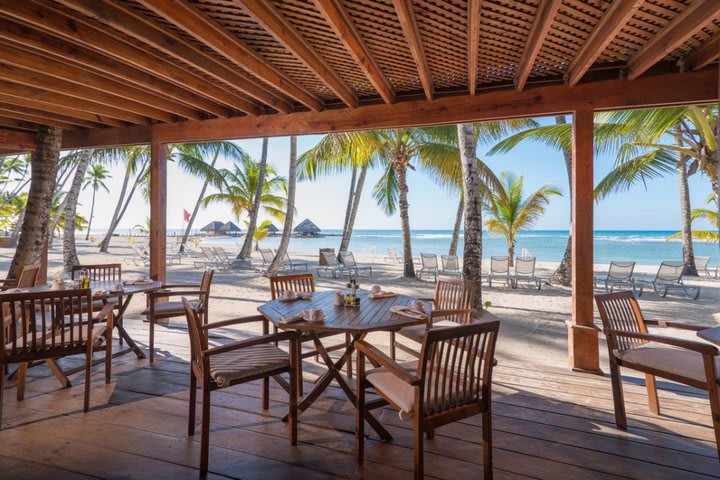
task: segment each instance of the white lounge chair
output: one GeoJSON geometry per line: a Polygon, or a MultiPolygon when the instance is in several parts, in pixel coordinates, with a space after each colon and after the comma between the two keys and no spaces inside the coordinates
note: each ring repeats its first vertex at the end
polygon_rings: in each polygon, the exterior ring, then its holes
{"type": "Polygon", "coordinates": [[[349,251],[341,254],[341,262],[344,268],[344,271],[351,277],[354,271],[355,276],[359,276],[363,274],[361,272],[365,272],[368,276],[372,276],[372,267],[369,265],[359,264],[355,261],[354,256],[352,252],[349,251]]]}
{"type": "Polygon", "coordinates": [[[205,258],[201,259],[194,262],[194,266],[197,268],[215,268],[219,267],[217,258],[215,254],[210,247],[200,247],[200,249],[205,258]]]}
{"type": "Polygon", "coordinates": [[[456,255],[441,255],[441,262],[442,268],[439,272],[439,275],[448,276],[456,276],[461,279],[463,278],[463,274],[460,268],[459,260],[456,255]]]}
{"type": "Polygon", "coordinates": [[[490,272],[488,276],[488,285],[492,286],[493,279],[505,283],[506,286],[512,287],[512,280],[510,276],[509,257],[505,256],[491,256],[490,272]]]}
{"type": "Polygon", "coordinates": [[[711,257],[709,256],[695,256],[695,263],[698,275],[702,276],[704,274],[711,278],[716,274],[709,268],[711,257]]]}
{"type": "Polygon", "coordinates": [[[434,281],[437,281],[437,277],[439,269],[438,267],[437,254],[421,253],[420,256],[421,264],[421,268],[417,274],[417,278],[421,280],[424,275],[432,274],[434,281]]]}
{"type": "Polygon", "coordinates": [[[597,281],[603,282],[605,291],[609,293],[612,292],[614,287],[629,287],[637,297],[641,296],[643,292],[643,285],[638,283],[633,274],[636,262],[611,261],[608,273],[603,276],[594,276],[594,287],[597,288],[597,281]]]}
{"type": "Polygon", "coordinates": [[[304,271],[308,271],[308,263],[301,261],[293,261],[289,255],[286,250],[283,259],[283,266],[287,269],[294,271],[302,267],[304,271]]]}
{"type": "Polygon", "coordinates": [[[700,294],[700,287],[689,287],[685,285],[682,278],[684,267],[684,263],[680,261],[673,262],[669,261],[663,261],[660,266],[657,273],[654,277],[650,277],[640,278],[638,281],[651,285],[656,294],[665,298],[669,290],[681,290],[688,299],[697,299],[700,294]]]}
{"type": "Polygon", "coordinates": [[[142,245],[138,245],[134,243],[130,243],[131,248],[135,254],[131,259],[133,263],[137,266],[147,267],[150,263],[150,259],[149,255],[145,249],[142,245]]]}
{"type": "Polygon", "coordinates": [[[221,247],[215,247],[211,249],[214,253],[217,260],[217,266],[219,269],[226,270],[230,269],[233,265],[234,259],[229,256],[225,250],[221,247]]]}
{"type": "Polygon", "coordinates": [[[259,269],[260,273],[266,273],[269,267],[274,259],[275,255],[272,249],[259,248],[259,252],[261,256],[262,263],[259,269]]]}
{"type": "Polygon", "coordinates": [[[388,255],[384,257],[385,262],[391,264],[399,264],[403,263],[403,259],[397,255],[396,249],[394,248],[388,248],[387,251],[388,251],[388,255]]]}
{"type": "Polygon", "coordinates": [[[337,259],[334,253],[328,252],[320,252],[325,264],[317,266],[317,273],[318,277],[322,277],[322,273],[329,273],[333,278],[337,278],[339,276],[343,274],[344,267],[337,259]]]}
{"type": "Polygon", "coordinates": [[[512,281],[512,288],[517,288],[520,281],[525,281],[534,285],[536,289],[540,290],[542,282],[540,278],[535,275],[536,257],[516,257],[514,269],[514,275],[512,281]]]}

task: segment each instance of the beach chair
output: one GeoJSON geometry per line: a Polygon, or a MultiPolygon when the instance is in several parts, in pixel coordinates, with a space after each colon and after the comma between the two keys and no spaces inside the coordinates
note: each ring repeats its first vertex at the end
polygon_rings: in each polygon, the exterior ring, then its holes
{"type": "Polygon", "coordinates": [[[603,276],[593,276],[594,288],[597,288],[598,281],[604,283],[604,288],[607,293],[612,292],[614,287],[624,287],[631,288],[634,294],[639,297],[643,292],[643,286],[637,282],[633,274],[636,262],[631,262],[611,261],[609,269],[607,274],[603,276]]]}
{"type": "Polygon", "coordinates": [[[653,278],[647,277],[638,279],[641,282],[651,285],[656,294],[664,298],[670,290],[681,290],[687,298],[694,300],[698,298],[700,294],[700,287],[689,287],[684,284],[683,278],[684,263],[681,261],[663,261],[660,266],[657,273],[653,278]]]}
{"type": "Polygon", "coordinates": [[[417,279],[422,280],[423,275],[427,275],[429,274],[433,275],[434,281],[437,281],[438,270],[440,269],[438,267],[437,254],[421,253],[420,256],[421,264],[421,268],[417,274],[417,279]]]}
{"type": "Polygon", "coordinates": [[[301,266],[304,271],[308,271],[308,263],[301,261],[296,261],[292,260],[287,251],[286,251],[283,257],[283,267],[292,271],[298,270],[301,266]]]}
{"type": "Polygon", "coordinates": [[[259,252],[261,256],[262,263],[259,269],[260,273],[265,274],[270,266],[274,259],[275,255],[272,249],[260,248],[259,252]]]}
{"type": "Polygon", "coordinates": [[[147,267],[150,265],[150,259],[149,255],[143,246],[134,243],[130,243],[130,247],[133,251],[135,255],[130,259],[136,266],[147,267]]]}
{"type": "Polygon", "coordinates": [[[217,267],[222,270],[227,270],[231,268],[235,259],[231,258],[227,253],[222,247],[215,247],[210,249],[213,251],[218,262],[217,267]]]}
{"type": "Polygon", "coordinates": [[[512,282],[512,288],[517,288],[520,281],[524,281],[534,285],[537,290],[540,290],[542,282],[540,278],[535,275],[536,257],[516,257],[512,282]]]}
{"type": "Polygon", "coordinates": [[[462,279],[464,275],[460,269],[459,260],[456,255],[441,255],[441,262],[442,268],[439,272],[439,275],[446,276],[455,276],[462,279]]]}
{"type": "Polygon", "coordinates": [[[509,257],[505,256],[491,256],[490,272],[488,276],[488,284],[491,288],[493,280],[499,281],[505,283],[506,286],[512,286],[512,280],[510,274],[509,257]]]}
{"type": "Polygon", "coordinates": [[[707,273],[708,277],[713,278],[720,279],[720,260],[719,258],[714,271],[712,270],[708,270],[707,273]]]}
{"type": "Polygon", "coordinates": [[[698,275],[702,276],[704,274],[711,278],[715,273],[709,268],[711,257],[709,256],[695,256],[695,262],[696,268],[698,275]]]}
{"type": "Polygon", "coordinates": [[[385,262],[391,264],[399,264],[403,263],[403,259],[397,255],[396,249],[394,248],[388,248],[387,251],[388,251],[388,255],[384,257],[385,262]]]}
{"type": "Polygon", "coordinates": [[[210,247],[200,247],[200,250],[204,258],[198,260],[194,262],[195,268],[215,268],[218,266],[218,262],[217,258],[215,254],[210,247]]]}
{"type": "Polygon", "coordinates": [[[355,261],[354,256],[352,252],[348,251],[340,254],[341,258],[341,262],[343,266],[343,270],[351,277],[354,271],[355,276],[360,276],[364,273],[371,277],[372,275],[372,267],[369,265],[359,264],[355,261]]]}
{"type": "Polygon", "coordinates": [[[334,278],[342,275],[344,267],[337,259],[334,252],[321,252],[321,255],[324,261],[325,265],[318,265],[317,270],[318,277],[322,277],[322,273],[329,274],[334,278]]]}
{"type": "Polygon", "coordinates": [[[715,435],[717,453],[720,457],[720,377],[719,372],[720,358],[717,346],[697,340],[670,336],[666,333],[660,335],[648,333],[647,325],[665,330],[669,328],[685,330],[689,334],[696,334],[707,327],[667,321],[645,321],[637,300],[630,291],[594,295],[607,341],[616,426],[622,430],[628,430],[623,393],[621,367],[644,373],[650,411],[656,415],[661,414],[656,384],[656,376],[676,382],[705,390],[709,393],[711,420],[715,435]]]}

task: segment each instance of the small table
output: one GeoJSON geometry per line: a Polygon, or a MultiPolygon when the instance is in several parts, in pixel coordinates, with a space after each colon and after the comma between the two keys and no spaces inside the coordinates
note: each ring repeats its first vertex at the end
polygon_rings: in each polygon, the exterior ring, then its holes
{"type": "Polygon", "coordinates": [[[720,325],[715,327],[709,328],[697,331],[697,336],[707,341],[720,346],[720,325]]]}
{"type": "MultiPolygon", "coordinates": [[[[405,327],[425,323],[424,321],[391,313],[390,308],[394,306],[409,306],[414,299],[403,295],[381,299],[369,299],[367,293],[360,292],[361,301],[359,307],[334,306],[335,292],[315,292],[310,300],[282,301],[277,299],[258,307],[258,311],[278,328],[288,330],[295,330],[308,335],[312,338],[319,354],[328,369],[316,382],[313,387],[298,405],[298,413],[305,411],[335,379],[351,402],[356,406],[356,394],[340,371],[343,364],[350,358],[355,349],[355,344],[372,331],[397,331],[405,327]],[[338,360],[333,362],[321,340],[321,333],[350,334],[350,342],[338,360]],[[284,324],[280,320],[297,314],[306,309],[322,309],[325,314],[325,321],[316,323],[303,321],[284,324]]],[[[366,412],[366,419],[375,431],[385,440],[391,440],[392,436],[371,413],[366,412]]]]}

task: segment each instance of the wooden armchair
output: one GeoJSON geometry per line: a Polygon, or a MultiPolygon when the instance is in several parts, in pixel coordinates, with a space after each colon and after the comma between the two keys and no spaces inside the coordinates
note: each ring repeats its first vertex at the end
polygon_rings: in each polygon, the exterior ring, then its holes
{"type": "Polygon", "coordinates": [[[720,358],[718,349],[712,345],[698,341],[683,339],[648,333],[647,325],[695,331],[703,330],[707,327],[696,326],[673,322],[645,320],[635,297],[631,291],[623,291],[595,296],[608,346],[616,425],[623,430],[627,430],[627,424],[623,394],[620,367],[630,368],[645,373],[650,411],[659,416],[660,410],[655,379],[656,376],[688,385],[708,391],[713,424],[718,452],[720,458],[720,358]]]}
{"type": "MultiPolygon", "coordinates": [[[[427,298],[419,299],[431,303],[432,307],[429,313],[429,319],[427,324],[403,328],[396,333],[418,344],[422,342],[426,330],[435,326],[453,326],[457,324],[465,324],[473,321],[477,312],[473,307],[476,293],[476,283],[460,279],[441,278],[436,283],[434,298],[427,298]]],[[[418,351],[397,341],[395,332],[390,332],[390,351],[392,360],[396,358],[396,349],[399,349],[416,357],[420,356],[418,351]]]]}
{"type": "Polygon", "coordinates": [[[210,348],[208,344],[208,331],[215,328],[266,320],[260,315],[205,324],[201,320],[201,312],[183,296],[181,301],[187,320],[191,348],[188,435],[193,436],[195,431],[196,390],[198,383],[202,391],[201,447],[200,473],[203,478],[207,475],[208,467],[210,419],[210,391],[263,378],[262,409],[269,409],[269,378],[273,377],[289,394],[289,433],[291,444],[297,445],[297,367],[299,363],[299,334],[291,331],[267,335],[267,326],[265,322],[262,336],[210,348]],[[289,352],[283,351],[273,343],[289,340],[289,352]],[[289,373],[289,383],[280,377],[282,373],[289,373]]]}
{"type": "Polygon", "coordinates": [[[30,288],[36,286],[41,266],[40,264],[35,264],[31,265],[28,265],[21,267],[16,278],[2,281],[2,286],[0,286],[0,292],[3,291],[16,288],[30,288]]]}
{"type": "MultiPolygon", "coordinates": [[[[105,351],[105,379],[108,384],[110,380],[112,352],[112,310],[114,305],[108,304],[95,316],[92,312],[92,299],[90,289],[34,292],[30,293],[0,293],[0,304],[3,312],[7,312],[7,318],[10,328],[0,330],[0,343],[3,347],[0,357],[0,371],[7,365],[14,363],[19,365],[17,380],[17,400],[23,400],[27,369],[29,363],[45,359],[55,374],[59,368],[54,362],[57,358],[84,353],[86,357],[85,367],[84,412],[88,411],[89,403],[91,372],[93,351],[105,351]],[[6,337],[6,331],[12,332],[10,337],[6,337]]],[[[5,376],[0,374],[0,427],[2,423],[2,399],[5,376]]]]}
{"type": "Polygon", "coordinates": [[[147,317],[149,325],[149,360],[152,365],[154,361],[154,329],[155,323],[172,318],[186,316],[181,300],[167,300],[168,298],[191,297],[197,297],[189,301],[202,317],[203,323],[207,324],[208,319],[210,291],[214,270],[204,270],[200,284],[165,284],[162,289],[147,294],[148,307],[141,314],[147,317]]]}
{"type": "Polygon", "coordinates": [[[357,396],[356,454],[358,463],[363,463],[365,414],[367,409],[390,405],[399,410],[401,418],[413,420],[414,466],[414,479],[424,479],[423,436],[424,432],[431,440],[435,428],[478,414],[482,414],[483,458],[484,479],[492,479],[491,383],[494,363],[494,353],[500,321],[489,321],[449,327],[433,328],[427,331],[423,338],[419,363],[399,364],[376,348],[362,340],[356,344],[358,355],[357,396]],[[365,403],[365,391],[369,387],[382,398],[365,403]],[[379,367],[365,371],[365,358],[379,367]]]}

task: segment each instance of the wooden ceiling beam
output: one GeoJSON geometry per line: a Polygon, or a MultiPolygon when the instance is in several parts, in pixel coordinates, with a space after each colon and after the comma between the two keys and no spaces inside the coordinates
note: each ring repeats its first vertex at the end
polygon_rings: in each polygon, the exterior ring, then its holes
{"type": "Polygon", "coordinates": [[[685,42],[694,34],[707,25],[711,23],[720,16],[720,0],[695,0],[668,24],[639,51],[628,61],[628,78],[632,80],[637,78],[685,42]]]}
{"type": "MultiPolygon", "coordinates": [[[[69,82],[77,84],[84,88],[110,94],[120,98],[113,101],[112,105],[126,105],[128,100],[141,106],[151,107],[149,111],[161,112],[162,116],[155,117],[150,113],[146,114],[152,118],[163,121],[175,121],[174,114],[186,119],[200,120],[205,118],[200,112],[183,106],[164,98],[141,91],[130,85],[124,84],[62,62],[55,61],[0,42],[3,53],[1,62],[38,73],[48,75],[59,79],[60,83],[69,82]]],[[[135,108],[136,113],[144,114],[135,108]]]]}
{"type": "Polygon", "coordinates": [[[691,51],[685,60],[688,68],[692,70],[696,70],[704,67],[717,60],[720,58],[720,33],[716,33],[713,37],[703,45],[691,51]]]}
{"type": "Polygon", "coordinates": [[[566,76],[567,81],[570,86],[576,85],[593,64],[597,60],[607,47],[638,10],[645,0],[622,0],[613,2],[604,14],[569,66],[566,76]]]}
{"type": "Polygon", "coordinates": [[[412,0],[393,0],[394,7],[401,25],[407,43],[417,67],[419,76],[425,95],[428,100],[432,100],[434,96],[434,89],[432,76],[425,54],[422,40],[413,9],[412,0]]]}
{"type": "Polygon", "coordinates": [[[27,131],[38,131],[40,126],[38,124],[17,119],[13,118],[9,116],[0,116],[0,126],[12,129],[27,131]]]}
{"type": "Polygon", "coordinates": [[[395,102],[395,94],[394,89],[365,43],[344,6],[340,0],[314,0],[315,5],[333,29],[337,36],[363,70],[374,87],[386,103],[391,104],[395,102]]]}
{"type": "MultiPolygon", "coordinates": [[[[80,127],[75,119],[68,119],[64,120],[57,117],[61,117],[47,112],[24,109],[15,105],[0,102],[0,115],[4,117],[14,119],[20,121],[25,121],[34,123],[39,125],[54,126],[62,128],[65,130],[76,130],[80,127]]],[[[91,127],[97,127],[97,125],[91,125],[91,127]]]]}
{"type": "Polygon", "coordinates": [[[207,112],[227,118],[232,115],[232,110],[225,107],[224,105],[243,111],[240,107],[244,105],[251,109],[256,106],[247,105],[247,101],[232,95],[223,89],[183,68],[170,63],[144,50],[127,44],[121,38],[106,33],[107,29],[101,30],[42,5],[27,0],[22,2],[0,2],[0,12],[18,22],[58,36],[71,44],[79,44],[98,52],[108,55],[122,62],[139,68],[149,73],[165,79],[178,86],[190,89],[197,94],[222,104],[207,112]]]}
{"type": "Polygon", "coordinates": [[[342,78],[326,61],[321,55],[316,52],[313,48],[270,2],[251,0],[234,0],[236,4],[241,4],[250,15],[269,33],[295,56],[303,62],[307,68],[343,101],[347,106],[354,108],[358,106],[358,100],[355,94],[345,83],[342,78]]]}
{"type": "Polygon", "coordinates": [[[633,81],[619,79],[582,83],[574,87],[563,85],[535,86],[519,93],[513,89],[492,90],[472,96],[451,96],[430,100],[399,101],[392,105],[382,104],[361,106],[356,109],[331,109],[320,112],[300,112],[284,115],[268,115],[257,118],[244,117],[143,126],[97,130],[80,134],[70,133],[63,136],[63,148],[79,148],[149,143],[151,139],[168,143],[200,141],[212,141],[269,136],[301,135],[384,128],[414,127],[561,114],[580,109],[599,111],[715,102],[718,98],[718,69],[706,69],[697,72],[679,73],[646,77],[633,81]]]}
{"type": "Polygon", "coordinates": [[[241,68],[249,70],[258,78],[312,110],[319,111],[325,107],[323,101],[292,80],[285,74],[269,63],[251,47],[193,6],[182,0],[138,0],[146,7],[211,48],[217,53],[241,68]]]}
{"type": "Polygon", "coordinates": [[[515,81],[515,86],[517,91],[522,91],[534,67],[536,58],[542,47],[556,15],[562,3],[562,0],[542,0],[536,11],[531,28],[525,43],[525,47],[519,61],[515,81]]]}
{"type": "Polygon", "coordinates": [[[14,44],[16,48],[30,53],[38,53],[55,59],[79,70],[94,71],[109,78],[134,85],[139,88],[144,88],[171,100],[203,112],[213,112],[217,110],[221,112],[223,116],[230,116],[230,112],[209,100],[192,92],[133,67],[107,56],[84,47],[66,42],[59,38],[45,33],[37,29],[25,27],[7,19],[0,19],[0,39],[14,44]]]}
{"type": "Polygon", "coordinates": [[[478,59],[480,38],[481,16],[481,12],[482,4],[481,0],[468,0],[468,25],[467,29],[468,43],[468,69],[469,91],[471,95],[475,95],[477,89],[478,59]]]}
{"type": "Polygon", "coordinates": [[[22,132],[0,128],[0,145],[3,149],[32,150],[35,148],[35,141],[36,137],[34,133],[22,132]]]}

